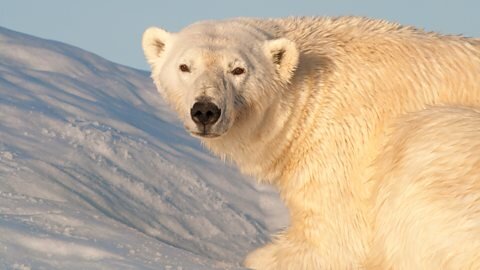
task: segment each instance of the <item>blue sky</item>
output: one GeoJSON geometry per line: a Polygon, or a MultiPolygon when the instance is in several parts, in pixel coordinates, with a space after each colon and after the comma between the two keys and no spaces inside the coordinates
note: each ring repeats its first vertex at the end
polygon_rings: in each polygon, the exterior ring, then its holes
{"type": "Polygon", "coordinates": [[[282,0],[268,0],[216,1],[212,0],[144,1],[83,0],[79,1],[55,0],[30,1],[22,0],[3,1],[0,10],[0,26],[41,37],[61,41],[88,50],[115,62],[141,69],[148,69],[142,54],[140,42],[143,29],[153,25],[160,26],[170,31],[176,31],[195,21],[205,19],[218,19],[238,16],[277,17],[293,15],[315,15],[326,16],[349,15],[360,15],[386,19],[427,29],[452,34],[463,34],[469,36],[480,36],[480,1],[471,0],[449,1],[440,0],[434,1],[411,0],[397,1],[365,0],[339,0],[335,1],[307,0],[286,1],[282,0]]]}

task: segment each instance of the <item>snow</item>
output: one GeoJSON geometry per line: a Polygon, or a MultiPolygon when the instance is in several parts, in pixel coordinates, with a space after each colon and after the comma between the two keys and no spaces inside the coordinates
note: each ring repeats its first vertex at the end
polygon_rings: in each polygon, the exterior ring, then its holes
{"type": "Polygon", "coordinates": [[[174,115],[155,91],[148,73],[112,63],[85,51],[65,44],[29,36],[0,27],[0,269],[241,269],[240,263],[248,252],[268,241],[269,235],[287,225],[287,214],[276,193],[271,187],[259,185],[252,180],[242,176],[233,168],[207,153],[196,140],[187,135],[174,115]]]}

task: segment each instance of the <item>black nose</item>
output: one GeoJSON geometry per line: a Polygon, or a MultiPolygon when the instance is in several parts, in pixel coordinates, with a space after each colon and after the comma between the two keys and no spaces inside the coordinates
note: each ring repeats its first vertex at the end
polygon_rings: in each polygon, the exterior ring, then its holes
{"type": "Polygon", "coordinates": [[[221,114],[221,111],[214,103],[206,101],[200,101],[195,103],[191,109],[191,117],[193,121],[197,124],[200,124],[207,125],[216,123],[219,118],[221,114]]]}

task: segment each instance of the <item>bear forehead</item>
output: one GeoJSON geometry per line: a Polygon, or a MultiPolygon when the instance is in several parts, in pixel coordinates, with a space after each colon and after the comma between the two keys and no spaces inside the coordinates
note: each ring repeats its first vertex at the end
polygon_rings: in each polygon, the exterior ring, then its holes
{"type": "Polygon", "coordinates": [[[203,21],[191,25],[179,32],[180,39],[185,39],[196,42],[196,44],[207,45],[205,44],[218,45],[233,43],[236,44],[243,44],[267,40],[268,38],[265,32],[258,28],[242,21],[230,20],[223,21],[203,21]]]}

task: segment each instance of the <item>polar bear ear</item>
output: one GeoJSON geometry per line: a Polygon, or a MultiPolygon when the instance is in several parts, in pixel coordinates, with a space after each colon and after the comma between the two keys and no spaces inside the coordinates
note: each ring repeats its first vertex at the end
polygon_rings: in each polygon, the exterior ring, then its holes
{"type": "Polygon", "coordinates": [[[264,45],[264,50],[268,58],[273,62],[279,75],[282,80],[288,82],[292,77],[294,72],[297,67],[299,59],[299,53],[296,47],[295,43],[285,38],[278,38],[280,39],[270,40],[266,41],[264,45]]]}
{"type": "Polygon", "coordinates": [[[171,39],[173,34],[170,33],[160,28],[154,27],[150,27],[144,32],[142,40],[142,45],[145,56],[150,65],[153,65],[162,55],[165,50],[165,46],[169,43],[171,39]]]}

